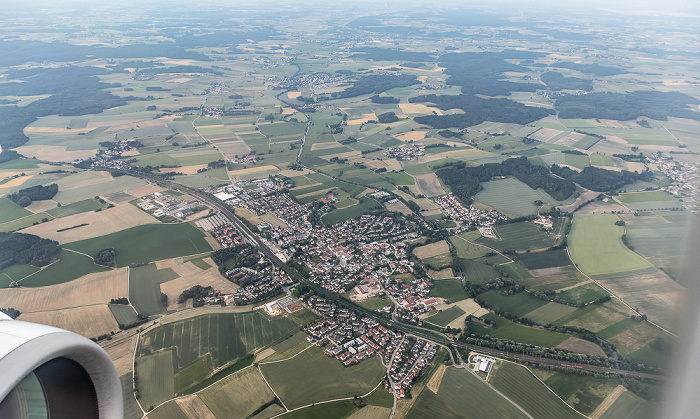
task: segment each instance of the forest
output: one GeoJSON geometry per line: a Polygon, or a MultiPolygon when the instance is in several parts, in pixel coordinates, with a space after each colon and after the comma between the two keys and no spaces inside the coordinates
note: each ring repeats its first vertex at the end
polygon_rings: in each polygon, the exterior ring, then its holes
{"type": "Polygon", "coordinates": [[[53,198],[58,191],[58,184],[51,184],[46,186],[40,185],[33,186],[28,188],[22,189],[15,193],[9,195],[6,197],[24,208],[29,205],[34,201],[47,200],[53,198]]]}
{"type": "Polygon", "coordinates": [[[349,98],[367,94],[379,94],[393,88],[405,87],[413,85],[420,84],[416,77],[411,75],[369,75],[361,78],[354,82],[353,86],[347,88],[343,91],[332,93],[332,99],[336,99],[349,98]]]}
{"type": "Polygon", "coordinates": [[[121,98],[101,89],[115,86],[101,82],[97,75],[106,74],[108,70],[92,67],[61,67],[63,68],[40,69],[13,71],[7,75],[7,79],[17,79],[23,82],[0,83],[0,96],[29,96],[50,94],[50,97],[35,101],[25,106],[21,107],[15,105],[0,107],[0,142],[8,148],[17,147],[29,140],[23,132],[24,128],[39,117],[50,115],[74,115],[97,114],[108,108],[125,105],[130,98],[121,98]]]}
{"type": "Polygon", "coordinates": [[[12,232],[10,233],[0,232],[0,270],[13,264],[31,264],[38,267],[46,266],[56,259],[61,249],[56,241],[42,238],[36,235],[12,232]]]}
{"type": "Polygon", "coordinates": [[[497,176],[513,176],[533,189],[541,188],[556,200],[565,200],[575,192],[575,186],[573,181],[552,176],[547,168],[533,164],[525,157],[507,159],[500,163],[489,163],[475,167],[467,167],[463,161],[443,167],[436,172],[440,179],[451,188],[453,193],[466,205],[471,204],[472,198],[481,188],[481,183],[491,180],[497,176]]]}
{"type": "Polygon", "coordinates": [[[592,86],[591,81],[575,77],[566,77],[560,73],[551,71],[542,74],[540,78],[551,90],[581,90],[588,91],[592,90],[592,86]]]}
{"type": "Polygon", "coordinates": [[[651,181],[654,177],[652,171],[645,171],[641,173],[625,171],[618,172],[590,166],[584,168],[581,172],[577,172],[567,167],[562,167],[554,164],[551,169],[552,173],[574,182],[585,188],[598,192],[606,192],[614,190],[636,181],[651,181]]]}
{"type": "Polygon", "coordinates": [[[531,59],[541,57],[540,53],[522,51],[507,50],[500,52],[470,53],[449,53],[440,57],[440,66],[446,68],[445,73],[450,76],[445,83],[453,85],[462,86],[462,93],[471,95],[480,94],[489,96],[508,95],[513,91],[533,92],[542,85],[531,83],[522,83],[499,80],[506,77],[504,72],[528,72],[527,68],[505,61],[505,59],[531,59]]]}
{"type": "Polygon", "coordinates": [[[529,106],[506,99],[487,99],[471,95],[424,95],[408,99],[412,103],[432,103],[440,109],[445,110],[457,108],[463,110],[464,114],[443,115],[439,116],[435,115],[422,116],[414,118],[417,123],[426,124],[438,129],[451,128],[464,128],[479,124],[485,121],[515,123],[524,125],[543,118],[555,112],[551,110],[529,106]]]}
{"type": "Polygon", "coordinates": [[[566,95],[558,99],[555,104],[561,118],[572,119],[578,118],[583,119],[597,118],[601,119],[632,120],[642,116],[658,120],[666,120],[670,116],[700,120],[700,114],[687,108],[689,104],[697,105],[700,101],[688,95],[678,92],[640,91],[636,91],[627,94],[603,92],[597,92],[584,95],[566,95]]]}
{"type": "Polygon", "coordinates": [[[370,99],[372,103],[383,104],[394,104],[399,103],[399,99],[391,96],[383,96],[375,95],[371,97],[370,98],[370,99]]]}

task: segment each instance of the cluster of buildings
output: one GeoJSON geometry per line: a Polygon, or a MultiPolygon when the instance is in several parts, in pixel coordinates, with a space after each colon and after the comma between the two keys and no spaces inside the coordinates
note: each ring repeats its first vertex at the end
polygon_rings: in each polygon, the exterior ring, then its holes
{"type": "Polygon", "coordinates": [[[233,158],[228,158],[227,160],[232,163],[237,164],[256,164],[257,160],[256,155],[248,154],[249,155],[241,156],[236,156],[233,158]]]}
{"type": "Polygon", "coordinates": [[[226,272],[227,277],[243,285],[234,293],[232,298],[235,305],[243,305],[252,304],[269,298],[282,293],[284,286],[288,286],[294,283],[287,274],[273,268],[270,265],[259,272],[253,269],[243,267],[234,269],[226,272]]]}
{"type": "Polygon", "coordinates": [[[285,88],[311,88],[322,89],[330,86],[328,85],[340,83],[345,81],[345,77],[340,75],[333,75],[326,73],[315,73],[313,74],[301,75],[293,78],[283,77],[275,77],[268,80],[275,82],[278,87],[285,88]]]}
{"type": "Polygon", "coordinates": [[[493,225],[499,221],[507,221],[508,217],[494,210],[482,210],[472,206],[468,207],[464,206],[453,194],[448,194],[434,199],[435,203],[439,206],[443,213],[453,219],[462,221],[466,226],[484,226],[493,225]]]}
{"type": "Polygon", "coordinates": [[[326,315],[322,320],[305,329],[308,341],[312,344],[324,349],[327,355],[338,359],[346,366],[353,365],[375,354],[381,355],[385,361],[389,359],[403,338],[402,334],[388,329],[375,320],[365,317],[360,317],[354,311],[337,308],[336,304],[314,295],[309,297],[308,302],[312,307],[326,315]]]}
{"type": "Polygon", "coordinates": [[[111,142],[107,150],[98,150],[96,156],[89,161],[91,161],[90,165],[93,167],[103,167],[120,170],[127,170],[131,168],[129,164],[121,159],[122,155],[129,152],[136,152],[137,149],[133,141],[125,140],[120,140],[111,142]]]}
{"type": "Polygon", "coordinates": [[[397,307],[396,312],[396,316],[400,319],[407,322],[416,323],[420,322],[418,316],[426,312],[431,310],[433,306],[439,303],[438,299],[429,297],[429,293],[433,285],[427,278],[413,278],[408,281],[390,278],[385,284],[385,288],[388,293],[396,303],[397,307]]]}
{"type": "Polygon", "coordinates": [[[398,147],[391,147],[384,151],[385,156],[389,158],[395,158],[398,160],[412,160],[416,158],[425,154],[425,147],[420,145],[411,144],[398,147]]]}
{"type": "Polygon", "coordinates": [[[271,210],[263,206],[256,210],[256,203],[251,201],[273,194],[275,194],[284,188],[284,184],[276,179],[269,179],[267,178],[248,181],[239,182],[219,188],[210,187],[205,189],[205,192],[209,193],[226,204],[237,206],[243,206],[249,209],[255,214],[261,215],[271,210]]]}
{"type": "Polygon", "coordinates": [[[148,197],[143,197],[136,205],[143,210],[158,218],[165,216],[170,216],[182,219],[192,214],[193,212],[191,205],[171,195],[156,192],[148,197]]]}
{"type": "Polygon", "coordinates": [[[537,216],[539,217],[532,221],[534,224],[538,225],[547,230],[552,230],[553,228],[553,220],[551,216],[537,216]]]}
{"type": "Polygon", "coordinates": [[[230,223],[227,223],[214,228],[210,231],[214,238],[225,248],[233,247],[237,245],[246,243],[245,239],[241,236],[237,229],[233,227],[230,223]]]}
{"type": "Polygon", "coordinates": [[[436,344],[419,339],[415,339],[411,338],[402,340],[388,370],[388,376],[384,382],[384,388],[393,393],[395,397],[400,398],[405,397],[407,392],[410,392],[412,385],[428,365],[430,365],[436,354],[438,349],[436,344]]]}
{"type": "Polygon", "coordinates": [[[671,184],[661,189],[668,192],[689,202],[695,202],[694,184],[696,185],[698,178],[698,165],[694,163],[686,162],[675,160],[660,153],[646,157],[649,162],[657,165],[658,169],[666,175],[671,180],[671,184]]]}

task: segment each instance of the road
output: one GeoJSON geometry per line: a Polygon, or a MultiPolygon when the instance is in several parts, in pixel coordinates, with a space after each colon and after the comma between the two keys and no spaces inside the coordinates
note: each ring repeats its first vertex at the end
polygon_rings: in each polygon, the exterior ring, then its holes
{"type": "Polygon", "coordinates": [[[235,227],[275,265],[289,274],[291,278],[308,285],[323,296],[333,300],[338,304],[346,306],[393,328],[404,332],[413,334],[446,346],[455,346],[493,356],[521,361],[596,372],[659,380],[664,381],[666,377],[657,375],[585,364],[579,364],[553,359],[537,357],[522,354],[506,352],[486,347],[467,344],[459,341],[455,342],[441,333],[388,319],[376,313],[355,305],[338,296],[334,296],[327,290],[303,278],[300,274],[278,258],[271,249],[264,245],[246,225],[221,202],[209,195],[169,181],[159,181],[171,189],[180,190],[193,196],[219,210],[235,227]]]}

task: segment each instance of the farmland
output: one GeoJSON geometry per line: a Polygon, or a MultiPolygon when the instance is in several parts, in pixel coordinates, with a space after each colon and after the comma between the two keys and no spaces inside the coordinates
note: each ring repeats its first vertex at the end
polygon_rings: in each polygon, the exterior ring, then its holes
{"type": "Polygon", "coordinates": [[[472,332],[481,336],[486,335],[497,338],[508,339],[523,343],[546,347],[554,347],[566,340],[569,336],[563,334],[541,329],[538,329],[514,323],[492,313],[489,313],[482,317],[494,322],[495,326],[488,328],[478,325],[472,325],[472,332]]]}
{"type": "MultiPolygon", "coordinates": [[[[502,251],[507,250],[525,251],[550,247],[554,245],[560,238],[551,232],[545,232],[533,223],[529,222],[520,222],[516,223],[501,225],[496,227],[496,232],[500,239],[493,239],[482,237],[475,242],[496,248],[502,251]]],[[[557,223],[562,223],[567,222],[565,218],[560,217],[554,227],[555,232],[557,229],[557,223]]]]}
{"type": "Polygon", "coordinates": [[[338,360],[329,357],[321,350],[314,346],[293,358],[276,363],[260,364],[260,370],[285,405],[290,409],[325,400],[366,394],[381,380],[385,372],[378,357],[374,356],[357,365],[345,368],[338,360]],[[299,386],[297,382],[304,382],[305,386],[299,386]]]}
{"type": "Polygon", "coordinates": [[[443,417],[464,417],[493,418],[526,418],[522,412],[491,389],[477,377],[463,370],[448,368],[445,372],[437,394],[428,389],[424,389],[418,397],[413,407],[406,418],[443,417]],[[469,397],[464,396],[469,393],[469,397]]]}
{"type": "Polygon", "coordinates": [[[620,219],[614,215],[589,215],[574,217],[573,225],[569,237],[569,249],[572,258],[581,270],[590,275],[604,275],[616,273],[649,270],[653,265],[626,247],[623,243],[621,238],[625,228],[614,224],[620,219]]]}
{"type": "Polygon", "coordinates": [[[540,189],[534,190],[519,180],[512,178],[506,178],[506,179],[490,181],[482,183],[483,190],[476,194],[475,200],[510,215],[515,217],[536,214],[538,207],[533,203],[539,200],[546,204],[554,206],[564,204],[569,201],[563,202],[557,201],[545,192],[540,189]]]}
{"type": "Polygon", "coordinates": [[[21,279],[20,284],[24,287],[40,287],[64,283],[68,282],[94,272],[103,272],[109,270],[108,268],[94,264],[94,262],[91,258],[81,254],[64,249],[59,252],[59,260],[28,276],[21,279]]]}
{"type": "Polygon", "coordinates": [[[100,250],[112,247],[116,252],[116,264],[121,267],[134,263],[141,263],[206,252],[212,250],[210,246],[204,239],[204,234],[194,226],[188,223],[170,225],[158,224],[151,224],[134,227],[114,233],[90,239],[69,243],[65,247],[90,255],[94,255],[100,250]]]}
{"type": "Polygon", "coordinates": [[[490,290],[480,295],[480,297],[493,306],[505,312],[510,313],[518,317],[521,317],[526,314],[547,304],[547,302],[530,295],[530,294],[523,292],[518,293],[511,296],[503,296],[498,290],[490,290]]]}
{"type": "Polygon", "coordinates": [[[452,302],[459,301],[469,297],[469,295],[462,286],[461,281],[457,280],[442,280],[434,282],[434,288],[430,290],[430,295],[436,297],[444,298],[452,302]]]}
{"type": "Polygon", "coordinates": [[[504,362],[495,369],[491,376],[490,381],[493,385],[534,417],[541,418],[561,419],[566,418],[583,418],[583,416],[575,411],[569,406],[563,402],[524,367],[514,364],[504,362]]]}
{"type": "Polygon", "coordinates": [[[246,417],[250,415],[263,405],[273,400],[275,396],[266,384],[257,368],[249,367],[229,376],[223,380],[201,392],[197,395],[217,418],[237,417],[246,417]]]}
{"type": "Polygon", "coordinates": [[[106,334],[115,333],[119,330],[117,322],[106,304],[101,304],[81,307],[67,308],[58,310],[29,312],[21,314],[17,319],[24,321],[48,325],[68,330],[86,337],[93,338],[106,334]]]}
{"type": "Polygon", "coordinates": [[[148,381],[148,385],[139,386],[139,400],[146,410],[150,410],[154,407],[174,394],[174,377],[172,373],[173,365],[172,351],[164,351],[139,359],[136,369],[136,373],[140,380],[148,381]]]}
{"type": "Polygon", "coordinates": [[[451,322],[465,313],[462,309],[457,306],[452,307],[430,317],[429,317],[427,321],[436,325],[444,327],[451,323],[451,322]]]}
{"type": "Polygon", "coordinates": [[[585,414],[589,415],[601,404],[608,394],[612,392],[619,384],[619,381],[612,379],[601,379],[574,374],[556,373],[544,380],[545,384],[560,397],[579,411],[585,414]]]}

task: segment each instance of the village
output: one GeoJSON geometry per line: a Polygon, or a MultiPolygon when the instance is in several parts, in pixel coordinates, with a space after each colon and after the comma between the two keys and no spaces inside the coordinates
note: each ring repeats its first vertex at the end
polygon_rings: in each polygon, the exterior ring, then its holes
{"type": "Polygon", "coordinates": [[[452,193],[435,198],[434,202],[439,206],[443,213],[453,219],[461,221],[466,226],[488,226],[493,225],[500,221],[507,221],[508,217],[494,210],[484,210],[476,208],[472,206],[468,207],[464,206],[452,193]]]}

